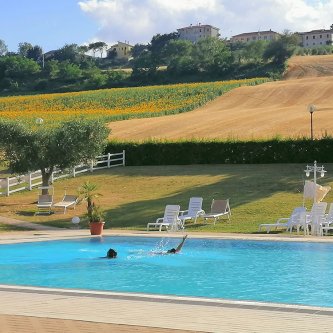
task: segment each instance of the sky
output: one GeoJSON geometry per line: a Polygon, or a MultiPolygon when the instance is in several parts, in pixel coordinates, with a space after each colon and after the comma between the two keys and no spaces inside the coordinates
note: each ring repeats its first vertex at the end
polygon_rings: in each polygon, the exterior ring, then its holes
{"type": "Polygon", "coordinates": [[[132,44],[149,42],[153,35],[174,32],[179,28],[200,23],[212,25],[219,28],[221,36],[228,38],[239,33],[257,31],[272,30],[278,32],[286,30],[295,31],[307,31],[315,29],[328,29],[333,22],[333,0],[163,0],[0,0],[0,39],[4,41],[10,51],[17,52],[19,42],[28,42],[32,44],[41,46],[45,52],[60,48],[66,44],[74,43],[81,45],[97,41],[103,41],[111,45],[118,41],[127,41],[132,44]]]}

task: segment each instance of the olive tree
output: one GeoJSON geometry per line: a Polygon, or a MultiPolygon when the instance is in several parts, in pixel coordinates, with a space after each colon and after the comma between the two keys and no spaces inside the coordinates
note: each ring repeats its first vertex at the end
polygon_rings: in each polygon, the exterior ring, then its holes
{"type": "Polygon", "coordinates": [[[107,141],[109,130],[102,121],[94,120],[86,120],[81,118],[63,122],[55,126],[49,128],[43,124],[32,126],[26,125],[21,122],[5,120],[0,120],[0,145],[3,157],[9,165],[10,171],[14,173],[23,173],[41,170],[43,186],[49,186],[52,172],[57,168],[64,169],[73,167],[80,163],[92,160],[98,155],[102,153],[107,141]]]}

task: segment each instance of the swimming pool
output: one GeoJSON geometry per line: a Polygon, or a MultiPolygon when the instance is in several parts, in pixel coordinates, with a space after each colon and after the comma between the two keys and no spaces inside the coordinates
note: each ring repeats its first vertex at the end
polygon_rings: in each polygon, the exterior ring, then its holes
{"type": "Polygon", "coordinates": [[[333,244],[322,243],[251,241],[200,239],[188,239],[181,253],[174,255],[156,255],[155,251],[176,247],[181,239],[141,237],[116,237],[93,238],[0,245],[0,284],[40,286],[44,287],[84,289],[190,296],[271,302],[333,307],[333,244]],[[102,258],[110,247],[117,250],[119,258],[108,260],[102,258]]]}

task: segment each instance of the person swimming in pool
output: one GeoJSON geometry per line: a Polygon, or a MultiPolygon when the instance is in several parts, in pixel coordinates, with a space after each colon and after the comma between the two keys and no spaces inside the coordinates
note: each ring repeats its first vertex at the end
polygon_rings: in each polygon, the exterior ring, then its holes
{"type": "Polygon", "coordinates": [[[117,253],[114,249],[110,248],[107,252],[106,258],[109,259],[115,259],[117,257],[117,253]]]}
{"type": "Polygon", "coordinates": [[[175,248],[170,249],[166,251],[166,253],[164,252],[160,254],[175,254],[181,251],[182,248],[184,244],[186,239],[187,239],[188,235],[185,235],[182,240],[180,244],[175,248]]]}
{"type": "MultiPolygon", "coordinates": [[[[163,255],[168,254],[175,254],[180,252],[184,244],[186,239],[187,239],[188,235],[185,235],[179,245],[175,248],[170,249],[166,251],[160,252],[154,252],[154,254],[159,254],[163,255]]],[[[107,252],[107,256],[102,258],[113,259],[117,258],[117,253],[114,249],[110,248],[107,252]]]]}

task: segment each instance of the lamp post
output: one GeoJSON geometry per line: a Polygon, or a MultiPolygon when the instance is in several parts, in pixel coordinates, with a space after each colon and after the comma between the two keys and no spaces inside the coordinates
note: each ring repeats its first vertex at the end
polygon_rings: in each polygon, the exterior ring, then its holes
{"type": "Polygon", "coordinates": [[[312,166],[307,165],[306,170],[303,171],[306,173],[306,177],[309,177],[311,172],[313,172],[314,192],[314,203],[316,203],[316,194],[317,176],[317,172],[320,173],[320,177],[324,177],[324,176],[327,171],[324,170],[324,166],[319,167],[318,165],[317,167],[317,163],[318,162],[314,161],[314,165],[312,166]]]}
{"type": "Polygon", "coordinates": [[[313,114],[316,110],[316,106],[312,104],[308,105],[308,110],[310,114],[310,118],[311,134],[311,140],[313,140],[313,114]]]}

